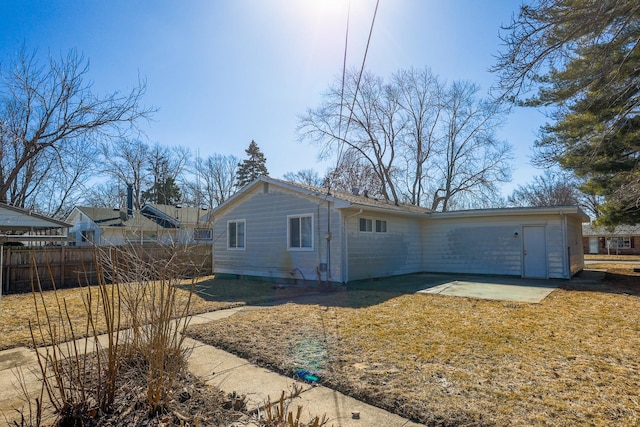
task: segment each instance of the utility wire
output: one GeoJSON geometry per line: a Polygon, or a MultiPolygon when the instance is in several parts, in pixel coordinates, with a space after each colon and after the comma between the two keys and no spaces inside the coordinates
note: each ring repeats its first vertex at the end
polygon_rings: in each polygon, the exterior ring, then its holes
{"type": "Polygon", "coordinates": [[[350,7],[351,3],[349,0],[348,5],[347,16],[346,27],[344,48],[343,65],[342,73],[341,92],[341,99],[340,106],[338,136],[341,137],[342,116],[344,96],[344,92],[346,75],[346,69],[348,46],[349,27],[350,15],[350,7]]]}
{"type": "MultiPolygon", "coordinates": [[[[353,111],[359,90],[361,80],[364,70],[367,56],[371,40],[380,0],[377,0],[371,24],[361,68],[356,82],[356,86],[351,105],[349,118],[346,125],[344,136],[341,135],[342,123],[342,113],[344,102],[344,93],[346,74],[346,66],[347,50],[349,26],[350,2],[349,3],[349,9],[347,19],[344,54],[342,76],[341,99],[338,132],[338,136],[340,140],[345,140],[349,129],[351,120],[353,116],[353,111]]],[[[338,152],[336,168],[339,166],[344,144],[342,141],[338,152]]],[[[329,183],[330,188],[331,183],[329,183]]]]}

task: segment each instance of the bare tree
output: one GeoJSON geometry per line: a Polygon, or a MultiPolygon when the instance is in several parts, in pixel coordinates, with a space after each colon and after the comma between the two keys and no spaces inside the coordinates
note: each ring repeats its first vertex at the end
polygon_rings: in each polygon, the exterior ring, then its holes
{"type": "Polygon", "coordinates": [[[443,140],[438,159],[434,164],[438,174],[433,181],[435,185],[431,210],[449,210],[452,198],[479,197],[485,193],[497,193],[497,184],[509,181],[511,168],[508,161],[512,160],[511,148],[508,143],[497,139],[495,131],[502,123],[504,117],[498,104],[477,99],[478,86],[469,82],[454,82],[447,92],[442,112],[443,140]]]}
{"type": "Polygon", "coordinates": [[[508,204],[511,206],[535,207],[540,206],[558,206],[579,205],[594,218],[598,218],[602,197],[590,191],[589,186],[582,180],[569,171],[548,169],[538,176],[535,176],[531,182],[518,186],[507,199],[508,204]]]}
{"type": "Polygon", "coordinates": [[[400,94],[399,100],[406,123],[404,127],[406,131],[402,139],[402,155],[406,163],[406,173],[405,177],[409,203],[420,206],[424,195],[424,188],[428,175],[426,166],[433,156],[435,150],[442,139],[439,126],[439,122],[443,104],[443,86],[439,81],[437,77],[432,74],[429,68],[420,71],[415,69],[401,70],[393,75],[393,81],[400,94]]]}
{"type": "Polygon", "coordinates": [[[320,157],[325,158],[343,150],[343,146],[358,153],[361,160],[368,163],[382,185],[381,190],[384,198],[398,202],[399,196],[392,174],[396,159],[396,152],[403,124],[398,120],[399,108],[399,91],[393,86],[384,84],[383,80],[370,73],[364,73],[359,82],[357,72],[349,72],[345,79],[344,96],[341,86],[336,83],[330,87],[321,106],[316,109],[310,109],[301,117],[298,129],[301,140],[309,140],[320,146],[320,157]]]}
{"type": "Polygon", "coordinates": [[[133,200],[134,208],[140,210],[141,192],[150,185],[150,155],[151,147],[146,143],[138,139],[134,139],[118,138],[110,141],[106,144],[102,145],[102,153],[104,164],[102,171],[107,177],[110,184],[106,184],[113,188],[117,187],[126,189],[126,185],[131,185],[133,190],[133,200]]]}
{"type": "Polygon", "coordinates": [[[578,190],[575,179],[567,173],[554,172],[546,169],[542,175],[535,176],[531,182],[523,185],[519,185],[507,199],[509,204],[516,207],[566,206],[578,204],[578,190]]]}
{"type": "Polygon", "coordinates": [[[108,208],[121,208],[126,206],[127,186],[120,182],[109,181],[107,182],[99,183],[92,185],[82,199],[82,203],[88,206],[108,208]]]}
{"type": "Polygon", "coordinates": [[[358,151],[350,149],[344,153],[339,164],[334,168],[328,171],[324,186],[337,191],[351,192],[353,189],[357,189],[367,194],[371,197],[380,198],[385,198],[383,190],[383,185],[378,176],[371,166],[369,161],[362,159],[358,151]]]}
{"type": "Polygon", "coordinates": [[[225,155],[215,154],[204,159],[197,156],[195,166],[195,186],[193,180],[191,182],[194,201],[199,206],[206,206],[210,209],[222,203],[234,194],[239,160],[238,158],[232,155],[225,155]]]}
{"type": "Polygon", "coordinates": [[[375,180],[369,180],[385,199],[418,205],[427,204],[434,210],[448,210],[454,202],[459,206],[486,206],[490,200],[492,205],[497,191],[497,185],[510,179],[511,146],[495,137],[495,131],[502,123],[504,116],[499,104],[477,98],[478,86],[467,82],[455,82],[447,88],[427,69],[421,71],[413,70],[395,72],[391,84],[386,84],[380,79],[366,72],[358,85],[356,76],[349,74],[343,97],[339,85],[331,86],[321,106],[314,110],[310,110],[300,119],[299,130],[301,140],[309,140],[320,146],[321,159],[338,152],[338,167],[327,176],[333,179],[341,178],[343,182],[358,180],[341,156],[348,152],[355,158],[358,174],[361,170],[363,161],[368,165],[363,170],[375,173],[375,180]]]}
{"type": "Polygon", "coordinates": [[[56,152],[51,151],[41,153],[42,158],[34,162],[37,172],[30,184],[23,187],[28,190],[23,201],[24,206],[41,212],[53,217],[65,218],[77,204],[85,197],[89,184],[96,173],[95,160],[99,155],[96,145],[91,141],[78,139],[71,147],[62,143],[56,152]]]}
{"type": "Polygon", "coordinates": [[[78,141],[87,141],[123,133],[123,125],[131,125],[141,118],[148,117],[152,110],[141,107],[140,103],[145,90],[144,84],[140,83],[128,93],[114,92],[103,97],[97,96],[92,92],[92,83],[84,81],[88,71],[88,62],[73,50],[59,60],[49,57],[47,65],[41,65],[36,58],[36,53],[26,54],[24,47],[18,54],[14,63],[1,69],[0,96],[0,201],[23,206],[28,203],[26,195],[37,176],[33,172],[40,163],[51,159],[43,154],[58,155],[62,164],[64,160],[60,154],[73,151],[78,141]]]}
{"type": "Polygon", "coordinates": [[[304,169],[297,172],[288,172],[284,174],[283,178],[288,181],[306,185],[314,187],[320,187],[324,184],[324,179],[320,176],[318,172],[312,169],[304,169]]]}

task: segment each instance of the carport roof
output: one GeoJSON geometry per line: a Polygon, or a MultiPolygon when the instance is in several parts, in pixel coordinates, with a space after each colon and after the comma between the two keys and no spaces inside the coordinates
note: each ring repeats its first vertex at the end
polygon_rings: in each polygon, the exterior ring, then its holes
{"type": "Polygon", "coordinates": [[[0,203],[0,232],[25,232],[35,230],[40,230],[71,227],[71,224],[41,215],[25,209],[12,206],[4,203],[0,203]]]}

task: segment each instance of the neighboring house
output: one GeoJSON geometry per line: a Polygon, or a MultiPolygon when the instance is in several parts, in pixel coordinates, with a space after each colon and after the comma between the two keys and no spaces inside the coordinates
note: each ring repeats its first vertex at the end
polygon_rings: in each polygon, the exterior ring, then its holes
{"type": "Polygon", "coordinates": [[[171,235],[174,242],[183,243],[211,243],[212,235],[211,225],[202,220],[209,211],[204,208],[175,206],[159,204],[145,204],[141,209],[140,213],[162,227],[165,235],[171,235]]]}
{"type": "Polygon", "coordinates": [[[46,242],[58,242],[67,240],[67,229],[71,224],[41,215],[37,214],[25,209],[15,207],[4,203],[0,203],[0,243],[19,244],[35,242],[41,243],[46,242]]]}
{"type": "Polygon", "coordinates": [[[591,254],[640,255],[640,225],[622,225],[614,227],[609,227],[595,226],[592,224],[583,224],[582,228],[584,253],[591,254]]]}
{"type": "Polygon", "coordinates": [[[285,182],[267,177],[260,177],[212,211],[214,258],[214,273],[257,276],[276,280],[293,279],[341,282],[421,272],[493,274],[543,278],[569,278],[584,267],[581,224],[589,219],[578,207],[521,208],[474,210],[451,212],[433,212],[425,208],[408,205],[395,205],[391,202],[371,198],[364,194],[346,193],[285,182]]]}
{"type": "Polygon", "coordinates": [[[142,215],[137,211],[121,209],[86,207],[79,206],[74,208],[65,221],[73,225],[69,228],[69,244],[80,246],[85,245],[94,245],[105,246],[112,245],[160,243],[170,241],[170,237],[165,236],[163,227],[142,215]]]}

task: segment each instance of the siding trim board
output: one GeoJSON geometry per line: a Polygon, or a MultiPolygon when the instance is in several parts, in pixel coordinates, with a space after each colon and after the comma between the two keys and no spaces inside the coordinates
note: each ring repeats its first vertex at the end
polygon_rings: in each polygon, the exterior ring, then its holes
{"type": "Polygon", "coordinates": [[[584,267],[584,259],[580,247],[582,243],[581,223],[589,218],[576,206],[540,208],[513,208],[442,212],[434,212],[416,206],[398,205],[348,193],[331,192],[261,176],[211,212],[214,240],[214,271],[227,274],[252,275],[279,280],[334,281],[345,283],[349,281],[423,272],[459,273],[525,276],[524,237],[528,227],[541,227],[544,254],[540,257],[545,271],[536,275],[552,278],[569,278],[584,267]],[[227,251],[221,246],[227,241],[225,228],[228,220],[243,218],[246,222],[245,251],[227,251]],[[290,219],[311,217],[311,246],[307,248],[291,247],[290,219]],[[360,231],[360,218],[371,220],[371,230],[360,231]],[[382,222],[377,232],[376,221],[382,222]]]}

